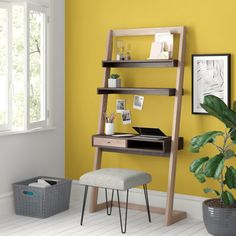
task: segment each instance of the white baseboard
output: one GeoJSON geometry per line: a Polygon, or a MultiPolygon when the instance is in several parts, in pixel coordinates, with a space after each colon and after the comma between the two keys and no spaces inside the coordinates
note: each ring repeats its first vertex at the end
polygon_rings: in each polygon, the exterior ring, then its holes
{"type": "MultiPolygon", "coordinates": [[[[186,211],[189,218],[199,219],[202,220],[202,202],[207,199],[206,198],[189,195],[179,194],[175,194],[174,201],[174,209],[177,210],[186,211]]],[[[166,202],[166,192],[161,192],[152,190],[148,190],[148,191],[150,206],[162,207],[165,208],[166,202]]],[[[130,203],[143,204],[145,204],[143,189],[133,188],[134,189],[130,189],[129,200],[130,203]]],[[[83,186],[79,185],[79,182],[75,180],[72,184],[72,192],[71,199],[74,200],[78,200],[78,199],[82,201],[83,196],[84,188],[83,186]]],[[[99,191],[98,200],[98,202],[104,202],[105,200],[105,196],[103,191],[99,191]]],[[[121,193],[121,198],[124,202],[125,198],[125,192],[121,193]]],[[[89,195],[88,198],[89,200],[89,195]]]]}
{"type": "MultiPolygon", "coordinates": [[[[189,218],[202,219],[202,203],[206,198],[189,195],[179,194],[175,194],[174,203],[174,209],[179,210],[186,211],[189,218]]],[[[13,214],[14,212],[13,193],[11,192],[0,194],[0,217],[1,217],[13,214]]],[[[152,190],[148,190],[150,206],[163,207],[164,209],[166,202],[166,193],[152,190]]],[[[71,201],[78,201],[78,200],[82,202],[84,189],[76,179],[72,183],[71,201]]],[[[129,203],[144,204],[144,195],[142,189],[135,188],[130,190],[129,203]]],[[[105,200],[104,192],[99,190],[98,202],[104,202],[105,200]]],[[[125,192],[121,192],[121,200],[124,201],[125,199],[125,192]]],[[[89,200],[89,195],[88,198],[89,200]]]]}
{"type": "Polygon", "coordinates": [[[14,213],[14,208],[13,197],[13,193],[11,192],[6,193],[0,194],[0,216],[1,218],[12,214],[14,213]]]}

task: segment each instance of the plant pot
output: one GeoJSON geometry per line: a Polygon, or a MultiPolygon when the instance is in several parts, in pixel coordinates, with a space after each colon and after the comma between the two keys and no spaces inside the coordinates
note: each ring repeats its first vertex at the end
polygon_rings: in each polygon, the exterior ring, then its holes
{"type": "Polygon", "coordinates": [[[115,79],[109,78],[108,81],[108,87],[111,88],[117,88],[121,87],[121,79],[115,79]]]}
{"type": "Polygon", "coordinates": [[[209,206],[209,203],[211,203],[217,199],[210,199],[205,201],[204,201],[202,206],[203,212],[203,220],[206,228],[209,233],[216,236],[235,236],[236,234],[236,208],[225,208],[209,206]]]}

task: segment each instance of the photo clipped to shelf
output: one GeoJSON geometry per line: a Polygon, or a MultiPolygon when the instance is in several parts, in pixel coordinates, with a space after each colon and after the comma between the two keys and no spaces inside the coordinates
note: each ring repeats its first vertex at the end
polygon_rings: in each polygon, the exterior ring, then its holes
{"type": "Polygon", "coordinates": [[[218,97],[222,100],[229,106],[230,104],[230,54],[193,54],[192,57],[192,114],[207,114],[207,112],[202,108],[200,104],[203,103],[204,96],[209,95],[214,95],[218,97]]]}
{"type": "Polygon", "coordinates": [[[131,124],[131,115],[129,110],[124,110],[122,113],[122,123],[125,124],[131,124]]]}
{"type": "Polygon", "coordinates": [[[144,98],[145,97],[136,95],[135,94],[133,104],[133,108],[138,110],[142,110],[143,106],[144,98]]]}
{"type": "Polygon", "coordinates": [[[125,109],[125,100],[123,99],[116,99],[116,112],[118,113],[122,113],[125,109]]]}

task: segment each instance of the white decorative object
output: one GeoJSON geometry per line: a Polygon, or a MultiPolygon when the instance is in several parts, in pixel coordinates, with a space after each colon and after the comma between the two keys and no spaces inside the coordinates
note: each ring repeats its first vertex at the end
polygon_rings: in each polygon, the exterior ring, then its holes
{"type": "Polygon", "coordinates": [[[156,33],[155,36],[155,40],[152,44],[149,58],[147,59],[169,59],[173,57],[173,34],[172,34],[169,32],[165,33],[156,33]]]}
{"type": "Polygon", "coordinates": [[[116,88],[121,87],[121,79],[115,79],[109,78],[108,81],[108,87],[111,88],[116,88]]]}
{"type": "Polygon", "coordinates": [[[151,48],[150,55],[148,59],[157,59],[157,55],[158,55],[159,53],[160,55],[163,50],[163,43],[157,42],[153,42],[151,46],[151,48]]]}
{"type": "Polygon", "coordinates": [[[156,33],[155,36],[155,40],[156,42],[160,42],[164,44],[163,47],[163,52],[169,52],[170,56],[171,59],[173,56],[173,47],[174,39],[173,34],[172,34],[169,32],[166,33],[156,33]]]}
{"type": "Polygon", "coordinates": [[[114,123],[105,123],[105,134],[108,135],[113,135],[114,133],[114,123]]]}

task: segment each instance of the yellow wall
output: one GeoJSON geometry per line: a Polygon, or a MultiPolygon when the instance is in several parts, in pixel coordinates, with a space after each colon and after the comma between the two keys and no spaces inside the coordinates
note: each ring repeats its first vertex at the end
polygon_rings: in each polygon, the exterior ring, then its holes
{"type": "MultiPolygon", "coordinates": [[[[232,53],[232,58],[231,99],[234,100],[236,95],[233,89],[235,87],[234,56],[236,52],[236,32],[235,28],[236,18],[235,10],[236,4],[235,0],[201,0],[197,1],[181,0],[171,0],[167,1],[159,0],[66,0],[66,177],[77,179],[84,173],[92,169],[95,149],[91,147],[91,136],[97,132],[98,116],[100,104],[100,97],[96,93],[96,88],[102,86],[103,70],[100,61],[104,58],[107,33],[109,29],[156,27],[185,25],[187,29],[187,43],[184,87],[185,91],[183,103],[180,134],[185,138],[185,150],[179,152],[177,169],[176,192],[186,194],[205,196],[202,192],[202,185],[197,182],[188,171],[188,167],[191,161],[198,156],[188,153],[187,148],[190,138],[198,134],[210,130],[224,128],[219,122],[210,116],[191,115],[191,55],[195,53],[232,53]]],[[[116,130],[131,132],[133,125],[159,127],[166,133],[171,135],[173,97],[145,96],[143,111],[132,110],[132,95],[126,96],[113,95],[109,99],[109,111],[115,110],[115,98],[125,98],[132,113],[132,125],[125,126],[121,125],[120,115],[116,116],[116,130]]],[[[149,188],[165,192],[167,187],[168,158],[120,154],[105,153],[103,167],[124,167],[148,171],[152,174],[153,180],[149,188]]],[[[156,86],[171,87],[175,86],[175,69],[118,69],[111,71],[121,73],[124,86],[156,86]]],[[[132,40],[132,56],[136,58],[144,58],[148,56],[151,38],[145,38],[132,40]]],[[[205,148],[201,156],[207,155],[211,149],[205,148]]],[[[207,182],[204,186],[209,186],[207,182]]]]}

